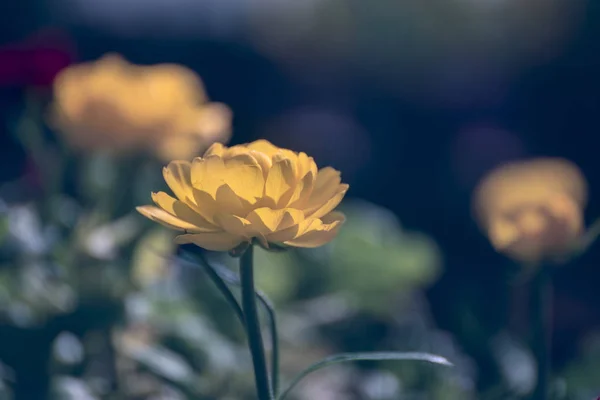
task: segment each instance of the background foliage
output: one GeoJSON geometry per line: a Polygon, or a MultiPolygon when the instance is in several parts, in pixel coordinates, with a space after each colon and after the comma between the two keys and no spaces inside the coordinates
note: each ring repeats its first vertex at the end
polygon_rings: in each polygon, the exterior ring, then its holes
{"type": "MultiPolygon", "coordinates": [[[[240,325],[199,268],[187,261],[171,242],[172,235],[133,213],[134,206],[147,203],[150,190],[161,190],[160,163],[147,155],[124,158],[76,154],[64,146],[46,122],[54,74],[73,62],[94,60],[109,52],[118,52],[132,62],[142,64],[173,62],[189,66],[201,76],[212,99],[229,105],[234,112],[232,144],[264,137],[279,145],[310,153],[319,163],[340,169],[351,189],[343,207],[349,220],[334,243],[316,250],[257,254],[258,284],[277,304],[282,332],[283,374],[287,379],[310,363],[333,352],[383,350],[434,352],[453,361],[455,368],[441,369],[418,363],[362,363],[328,369],[298,387],[297,399],[525,399],[535,381],[534,362],[526,345],[528,286],[515,278],[516,266],[493,250],[471,220],[470,193],[481,176],[496,165],[514,159],[538,155],[566,157],[582,167],[591,187],[588,222],[600,215],[597,140],[600,87],[598,37],[600,8],[595,1],[366,1],[318,0],[301,3],[239,0],[149,1],[143,7],[134,1],[27,0],[0,3],[0,136],[2,155],[0,198],[0,374],[2,395],[19,399],[56,398],[251,399],[250,363],[240,325]]],[[[554,392],[557,399],[589,399],[600,394],[598,330],[598,248],[594,245],[586,254],[556,272],[553,348],[554,392]]],[[[210,253],[211,262],[231,267],[230,258],[210,253]]]]}

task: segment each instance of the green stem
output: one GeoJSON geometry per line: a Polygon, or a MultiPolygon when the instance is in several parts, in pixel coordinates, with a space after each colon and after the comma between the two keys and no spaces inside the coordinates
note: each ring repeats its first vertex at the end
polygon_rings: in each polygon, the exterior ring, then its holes
{"type": "Polygon", "coordinates": [[[254,284],[253,259],[253,246],[249,246],[240,259],[240,271],[242,302],[242,306],[246,323],[246,330],[253,363],[256,388],[259,400],[272,400],[273,396],[270,388],[265,355],[261,332],[256,300],[256,296],[254,284]]]}
{"type": "Polygon", "coordinates": [[[552,284],[550,272],[543,265],[533,282],[532,311],[533,324],[532,349],[537,361],[537,384],[531,400],[548,400],[551,369],[551,359],[550,355],[551,349],[552,306],[552,284]]]}

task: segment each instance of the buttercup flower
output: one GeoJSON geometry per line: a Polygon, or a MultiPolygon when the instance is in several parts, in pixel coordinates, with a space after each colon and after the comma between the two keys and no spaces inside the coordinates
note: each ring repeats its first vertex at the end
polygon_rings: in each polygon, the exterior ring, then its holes
{"type": "Polygon", "coordinates": [[[118,55],[108,55],[95,62],[80,64],[63,70],[57,77],[54,84],[54,103],[52,109],[52,122],[74,148],[90,150],[133,151],[145,148],[155,153],[164,160],[193,157],[216,141],[227,141],[230,135],[231,112],[224,104],[209,103],[201,81],[192,71],[182,66],[171,64],[163,64],[151,66],[132,65],[118,55]]]}
{"type": "Polygon", "coordinates": [[[328,167],[318,170],[313,159],[305,154],[279,148],[264,139],[247,144],[229,147],[216,143],[209,148],[202,158],[195,158],[192,162],[182,161],[173,161],[162,171],[165,179],[176,198],[163,192],[153,193],[152,198],[157,207],[149,206],[138,207],[138,211],[147,217],[168,227],[185,232],[174,240],[179,244],[192,243],[209,250],[226,251],[256,239],[265,248],[271,244],[301,247],[315,247],[323,245],[333,239],[344,220],[343,214],[332,211],[341,201],[350,186],[341,183],[340,172],[328,167]]]}
{"type": "Polygon", "coordinates": [[[473,203],[476,216],[481,227],[489,237],[492,244],[497,250],[519,261],[526,262],[536,262],[546,259],[552,259],[565,255],[582,232],[584,227],[583,210],[587,200],[587,184],[582,174],[577,167],[568,161],[561,159],[544,158],[528,161],[511,163],[494,170],[480,184],[475,193],[473,203]]]}

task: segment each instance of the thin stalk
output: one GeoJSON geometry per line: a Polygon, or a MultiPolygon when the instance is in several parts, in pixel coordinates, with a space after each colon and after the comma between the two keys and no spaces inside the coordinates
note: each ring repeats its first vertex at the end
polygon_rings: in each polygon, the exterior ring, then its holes
{"type": "Polygon", "coordinates": [[[533,282],[533,294],[531,303],[533,315],[532,316],[533,322],[532,349],[537,361],[537,384],[531,400],[549,400],[549,389],[551,374],[551,339],[552,317],[552,284],[550,271],[542,267],[533,282]]]}
{"type": "Polygon", "coordinates": [[[258,312],[256,302],[256,295],[254,283],[253,260],[253,246],[249,246],[240,259],[240,271],[242,306],[246,324],[246,330],[254,368],[255,381],[258,398],[260,400],[272,400],[273,396],[271,392],[264,349],[260,327],[258,312]]]}

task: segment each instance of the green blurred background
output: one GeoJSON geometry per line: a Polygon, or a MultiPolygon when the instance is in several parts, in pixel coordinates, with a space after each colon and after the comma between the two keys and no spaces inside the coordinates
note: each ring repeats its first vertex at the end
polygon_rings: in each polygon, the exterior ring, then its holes
{"type": "MultiPolygon", "coordinates": [[[[482,175],[503,162],[534,156],[561,156],[579,164],[589,181],[591,201],[585,213],[590,224],[600,214],[598,140],[600,128],[600,5],[592,0],[184,0],[8,0],[0,3],[0,136],[1,146],[0,337],[0,398],[33,399],[252,399],[251,365],[238,322],[202,272],[171,244],[172,235],[131,212],[135,206],[149,202],[149,191],[161,189],[160,163],[145,156],[118,161],[102,155],[83,157],[66,153],[44,120],[54,77],[64,67],[115,51],[136,64],[180,63],[201,75],[211,99],[228,104],[234,112],[232,144],[266,137],[277,145],[309,153],[321,164],[335,167],[352,187],[342,207],[349,220],[337,239],[321,249],[280,253],[257,252],[258,284],[277,306],[282,339],[283,373],[288,379],[311,362],[334,352],[380,350],[425,351],[443,355],[456,365],[450,369],[415,363],[363,363],[332,368],[312,377],[297,390],[296,399],[525,399],[535,384],[535,362],[528,348],[528,286],[520,281],[518,267],[492,249],[471,218],[470,194],[482,175]],[[48,178],[60,181],[48,191],[48,178]]],[[[597,288],[599,251],[593,245],[586,254],[556,271],[552,346],[554,398],[588,400],[600,395],[600,300],[597,288]]],[[[224,255],[209,254],[211,261],[231,268],[233,261],[224,255]]]]}

